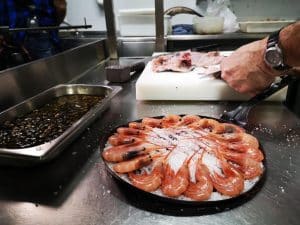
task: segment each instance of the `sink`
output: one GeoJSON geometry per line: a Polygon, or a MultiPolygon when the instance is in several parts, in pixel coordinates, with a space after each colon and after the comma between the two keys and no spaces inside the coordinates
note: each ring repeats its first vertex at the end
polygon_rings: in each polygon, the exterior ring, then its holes
{"type": "Polygon", "coordinates": [[[61,38],[61,41],[62,51],[65,51],[79,46],[93,42],[98,40],[101,38],[97,37],[99,38],[61,38]]]}

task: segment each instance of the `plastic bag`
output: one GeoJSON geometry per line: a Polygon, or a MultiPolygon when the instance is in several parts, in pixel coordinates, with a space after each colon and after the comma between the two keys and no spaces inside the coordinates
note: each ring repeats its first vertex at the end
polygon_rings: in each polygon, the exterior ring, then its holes
{"type": "Polygon", "coordinates": [[[237,23],[237,18],[234,13],[230,10],[228,6],[230,5],[230,0],[207,0],[207,5],[206,10],[203,10],[203,4],[201,4],[200,5],[202,13],[207,16],[214,16],[223,17],[224,19],[224,25],[223,32],[225,33],[229,33],[237,31],[239,28],[238,21],[237,23]]]}

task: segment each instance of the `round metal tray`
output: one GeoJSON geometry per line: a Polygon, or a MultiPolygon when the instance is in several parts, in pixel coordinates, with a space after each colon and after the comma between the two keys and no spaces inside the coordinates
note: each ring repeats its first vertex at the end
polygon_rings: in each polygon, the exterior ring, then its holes
{"type": "MultiPolygon", "coordinates": [[[[136,187],[131,184],[129,180],[123,177],[127,175],[118,174],[111,167],[112,163],[107,162],[103,159],[104,162],[108,171],[118,182],[117,184],[127,193],[128,199],[131,203],[137,206],[144,208],[148,210],[162,213],[169,214],[184,215],[193,215],[201,213],[213,213],[221,211],[230,209],[240,205],[254,197],[257,192],[261,189],[264,183],[266,176],[266,172],[267,165],[265,157],[265,153],[263,149],[261,144],[259,143],[260,150],[261,150],[264,156],[262,163],[264,167],[263,173],[261,175],[254,185],[248,190],[239,195],[240,196],[226,198],[221,200],[211,200],[203,201],[187,200],[178,198],[174,198],[162,195],[152,192],[147,192],[136,187]]],[[[207,118],[216,120],[220,122],[224,122],[228,123],[228,121],[211,117],[204,116],[198,115],[202,118],[207,118]]],[[[115,128],[106,138],[106,140],[113,134],[114,134],[119,127],[126,127],[129,122],[125,125],[122,125],[115,128]]],[[[131,122],[141,122],[143,119],[139,119],[131,122]]],[[[165,116],[157,116],[152,118],[162,118],[165,116]]],[[[101,149],[101,153],[104,151],[105,145],[101,149]]]]}

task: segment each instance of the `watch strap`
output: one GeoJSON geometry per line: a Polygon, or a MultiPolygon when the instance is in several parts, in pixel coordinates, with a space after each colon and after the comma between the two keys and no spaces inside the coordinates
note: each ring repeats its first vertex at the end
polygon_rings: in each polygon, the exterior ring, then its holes
{"type": "MultiPolygon", "coordinates": [[[[280,31],[284,28],[281,28],[281,29],[277,31],[270,34],[267,42],[267,49],[272,47],[276,47],[281,49],[279,45],[279,37],[280,31]]],[[[290,69],[291,67],[283,63],[280,65],[272,67],[277,70],[282,71],[290,69]]]]}
{"type": "Polygon", "coordinates": [[[281,29],[277,31],[270,34],[268,40],[267,44],[267,48],[274,47],[275,47],[275,45],[279,43],[279,34],[281,30],[281,29]]]}
{"type": "Polygon", "coordinates": [[[281,71],[285,71],[291,69],[292,67],[285,64],[280,64],[282,65],[275,66],[274,69],[281,71]]]}

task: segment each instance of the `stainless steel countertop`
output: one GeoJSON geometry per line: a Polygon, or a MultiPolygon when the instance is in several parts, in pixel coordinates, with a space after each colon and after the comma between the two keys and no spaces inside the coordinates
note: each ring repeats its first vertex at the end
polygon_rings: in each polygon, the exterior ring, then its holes
{"type": "MultiPolygon", "coordinates": [[[[237,104],[230,102],[204,102],[198,101],[184,102],[156,101],[143,102],[135,100],[135,86],[137,76],[130,82],[122,85],[123,89],[112,101],[109,109],[55,160],[42,166],[22,169],[18,168],[0,168],[0,224],[4,225],[51,224],[103,224],[126,224],[130,225],[149,224],[163,225],[168,224],[180,225],[185,224],[193,225],[204,224],[279,224],[299,224],[300,216],[300,198],[299,194],[300,186],[300,120],[281,103],[262,103],[251,111],[249,118],[249,129],[260,141],[266,154],[267,166],[267,176],[263,187],[252,199],[239,206],[232,209],[216,213],[207,212],[192,216],[179,216],[188,213],[189,208],[174,208],[170,205],[162,205],[155,201],[146,203],[133,192],[128,191],[108,174],[100,155],[99,148],[106,140],[106,136],[117,126],[147,116],[156,116],[170,113],[183,114],[196,114],[217,117],[226,109],[231,109],[237,104]]],[[[104,80],[103,63],[74,82],[92,84],[99,83],[111,85],[104,80]]]]}
{"type": "Polygon", "coordinates": [[[242,39],[259,39],[268,36],[268,33],[250,33],[236,32],[234,33],[228,33],[205,35],[194,34],[190,35],[169,35],[167,36],[167,40],[173,40],[171,41],[182,40],[214,40],[227,39],[231,40],[242,39]]]}
{"type": "MultiPolygon", "coordinates": [[[[249,33],[237,32],[235,33],[228,33],[216,34],[206,35],[208,34],[202,35],[198,34],[182,35],[166,35],[165,38],[169,41],[173,41],[200,40],[222,40],[227,39],[231,40],[242,39],[260,39],[265,37],[270,33],[249,33]]],[[[146,37],[139,37],[131,36],[133,37],[127,36],[120,36],[119,35],[118,40],[123,41],[155,41],[155,37],[150,37],[152,36],[146,37]]]]}

